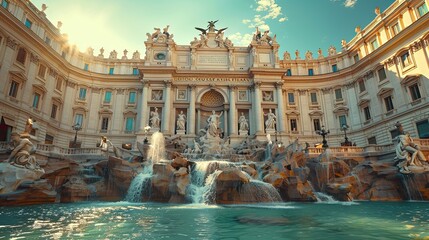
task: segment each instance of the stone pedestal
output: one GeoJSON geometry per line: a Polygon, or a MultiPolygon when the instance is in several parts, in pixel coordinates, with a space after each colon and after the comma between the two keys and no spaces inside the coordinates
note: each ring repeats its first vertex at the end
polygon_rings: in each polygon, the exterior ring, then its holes
{"type": "Polygon", "coordinates": [[[275,135],[276,131],[275,129],[266,129],[266,134],[275,135]]]}
{"type": "Polygon", "coordinates": [[[185,135],[186,133],[186,131],[184,130],[176,130],[176,134],[179,135],[185,135]]]}
{"type": "Polygon", "coordinates": [[[239,133],[240,136],[247,136],[248,135],[248,131],[246,130],[240,130],[239,133]]]}

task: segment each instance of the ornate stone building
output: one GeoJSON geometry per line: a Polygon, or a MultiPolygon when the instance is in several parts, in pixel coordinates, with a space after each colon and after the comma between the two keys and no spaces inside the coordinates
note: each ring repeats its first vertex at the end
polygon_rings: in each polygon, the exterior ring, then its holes
{"type": "Polygon", "coordinates": [[[350,140],[360,146],[371,144],[389,144],[396,135],[395,124],[398,120],[416,138],[429,138],[429,28],[428,2],[421,0],[396,0],[384,13],[376,9],[374,20],[364,28],[356,27],[356,36],[348,42],[342,40],[342,49],[329,48],[325,55],[321,49],[315,54],[308,52],[302,57],[297,49],[292,58],[288,51],[279,56],[279,45],[274,34],[256,32],[249,46],[234,46],[224,34],[224,29],[216,29],[215,22],[211,22],[189,45],[177,45],[167,26],[147,35],[145,54],[136,51],[128,56],[128,51],[105,53],[102,48],[97,55],[92,48],[83,53],[68,44],[66,35],[60,33],[61,22],[56,26],[47,20],[46,15],[29,1],[17,0],[1,0],[0,19],[0,141],[8,141],[11,131],[22,131],[29,116],[37,123],[37,129],[32,132],[34,141],[68,147],[76,133],[73,128],[77,123],[82,128],[77,135],[83,147],[94,147],[100,136],[105,135],[115,144],[130,143],[134,145],[155,131],[161,131],[167,136],[179,135],[190,143],[216,114],[218,121],[218,134],[234,144],[242,141],[249,135],[264,140],[267,133],[286,144],[297,138],[312,144],[321,143],[321,137],[315,133],[323,127],[330,130],[329,145],[340,146],[346,130],[350,140]],[[238,121],[242,115],[247,120],[248,128],[241,128],[238,121]],[[271,119],[276,123],[270,126],[271,119]]]}

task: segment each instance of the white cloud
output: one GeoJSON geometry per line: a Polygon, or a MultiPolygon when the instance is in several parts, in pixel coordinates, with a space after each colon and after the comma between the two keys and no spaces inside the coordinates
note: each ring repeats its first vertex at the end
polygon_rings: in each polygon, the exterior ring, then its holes
{"type": "Polygon", "coordinates": [[[279,22],[283,22],[287,20],[287,18],[285,17],[282,18],[281,19],[280,17],[279,22]]]}
{"type": "Polygon", "coordinates": [[[243,18],[242,23],[247,24],[248,24],[252,21],[248,19],[244,19],[243,18]]]}
{"type": "Polygon", "coordinates": [[[345,0],[344,5],[346,7],[354,7],[355,3],[356,5],[357,0],[345,0]]]}
{"type": "Polygon", "coordinates": [[[248,44],[252,41],[253,35],[254,34],[244,34],[244,35],[239,32],[237,32],[227,37],[236,45],[239,46],[245,46],[250,45],[248,44]]]}

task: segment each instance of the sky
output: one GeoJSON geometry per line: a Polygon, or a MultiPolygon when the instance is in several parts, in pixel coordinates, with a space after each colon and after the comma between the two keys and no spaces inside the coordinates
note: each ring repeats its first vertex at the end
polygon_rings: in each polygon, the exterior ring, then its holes
{"type": "Polygon", "coordinates": [[[299,49],[302,56],[308,49],[315,54],[320,47],[326,57],[329,46],[335,46],[340,51],[342,38],[349,42],[355,35],[354,30],[356,26],[366,27],[375,17],[374,9],[379,6],[382,12],[396,0],[121,0],[75,0],[71,1],[61,0],[30,0],[40,10],[43,3],[47,5],[45,12],[49,20],[56,26],[58,21],[62,22],[61,33],[68,35],[69,43],[78,47],[83,52],[89,47],[95,49],[94,54],[98,56],[99,50],[102,46],[106,54],[115,49],[120,55],[126,48],[130,54],[137,50],[141,53],[145,52],[146,33],[153,33],[155,27],[162,29],[169,24],[169,33],[174,35],[175,44],[188,45],[200,32],[195,27],[207,28],[208,21],[217,21],[216,29],[228,27],[224,35],[233,41],[234,45],[246,47],[249,45],[256,26],[263,30],[270,30],[270,36],[276,34],[281,54],[285,51],[294,52],[299,49]]]}

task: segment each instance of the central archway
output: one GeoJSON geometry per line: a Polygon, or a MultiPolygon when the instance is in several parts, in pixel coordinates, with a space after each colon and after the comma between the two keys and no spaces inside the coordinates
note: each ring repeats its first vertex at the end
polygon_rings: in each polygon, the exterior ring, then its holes
{"type": "MultiPolygon", "coordinates": [[[[200,101],[200,128],[206,128],[207,126],[207,121],[211,114],[212,116],[212,111],[215,111],[217,115],[224,114],[225,114],[224,104],[225,102],[224,96],[219,92],[213,89],[211,89],[202,95],[200,101]]],[[[218,125],[220,136],[223,137],[223,132],[225,131],[226,127],[225,120],[224,116],[223,116],[219,118],[219,127],[218,125]]]]}

